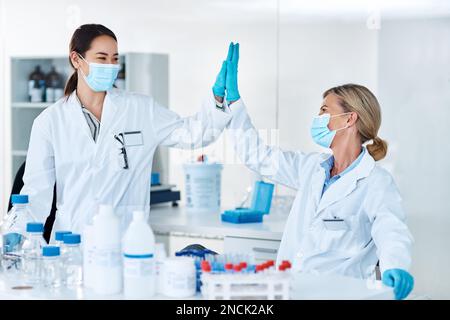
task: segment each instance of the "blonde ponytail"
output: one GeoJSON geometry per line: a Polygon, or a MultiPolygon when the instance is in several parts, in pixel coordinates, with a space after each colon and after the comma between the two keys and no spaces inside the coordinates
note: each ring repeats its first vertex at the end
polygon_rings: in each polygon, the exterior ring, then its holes
{"type": "Polygon", "coordinates": [[[382,159],[386,156],[387,152],[388,146],[387,142],[378,137],[375,137],[372,144],[368,144],[366,147],[369,154],[373,157],[375,161],[378,161],[382,159]]]}
{"type": "Polygon", "coordinates": [[[381,125],[381,108],[375,96],[370,90],[363,86],[355,84],[346,84],[340,86],[334,87],[324,92],[323,96],[324,98],[329,94],[336,94],[339,98],[339,102],[345,112],[356,112],[358,116],[356,123],[356,127],[360,136],[362,145],[363,144],[368,141],[373,140],[372,144],[367,145],[367,149],[369,153],[374,159],[376,161],[383,159],[386,155],[388,146],[387,142],[378,137],[378,131],[381,125]]]}

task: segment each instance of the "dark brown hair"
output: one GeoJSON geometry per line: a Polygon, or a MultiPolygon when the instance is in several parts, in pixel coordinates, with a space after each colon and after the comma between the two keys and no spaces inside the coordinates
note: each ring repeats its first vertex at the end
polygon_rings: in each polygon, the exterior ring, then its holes
{"type": "MultiPolygon", "coordinates": [[[[110,36],[112,38],[117,41],[115,34],[111,30],[104,26],[99,24],[86,24],[82,25],[76,29],[71,39],[69,47],[69,53],[74,51],[85,57],[85,54],[90,48],[93,40],[98,37],[104,35],[110,36]]],[[[64,92],[65,96],[69,96],[77,88],[78,76],[77,70],[75,70],[68,80],[65,87],[64,92]]],[[[74,69],[74,67],[69,56],[69,62],[74,69]]]]}

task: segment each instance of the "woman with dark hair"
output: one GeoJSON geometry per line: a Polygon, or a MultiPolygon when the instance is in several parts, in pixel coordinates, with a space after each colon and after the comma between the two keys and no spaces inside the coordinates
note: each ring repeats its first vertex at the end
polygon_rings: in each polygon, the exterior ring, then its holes
{"type": "Polygon", "coordinates": [[[29,195],[31,212],[43,222],[52,207],[53,190],[56,181],[57,211],[53,230],[69,230],[79,233],[97,210],[99,204],[113,205],[116,214],[122,219],[122,227],[126,227],[133,210],[143,210],[148,213],[150,205],[150,180],[153,155],[158,145],[182,148],[201,147],[215,141],[232,116],[223,111],[220,101],[223,97],[226,68],[222,67],[211,95],[198,113],[191,117],[182,118],[175,113],[161,106],[149,96],[112,89],[120,68],[117,39],[113,32],[102,25],[90,24],[80,26],[74,33],[70,43],[70,62],[75,70],[65,87],[65,97],[43,111],[35,120],[33,124],[21,193],[29,195]]]}

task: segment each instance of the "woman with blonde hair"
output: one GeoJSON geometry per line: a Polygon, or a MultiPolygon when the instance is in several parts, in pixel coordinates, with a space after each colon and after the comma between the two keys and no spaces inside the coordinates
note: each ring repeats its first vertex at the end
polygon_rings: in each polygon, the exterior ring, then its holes
{"type": "Polygon", "coordinates": [[[413,278],[408,272],[411,262],[411,248],[413,240],[405,221],[406,217],[402,207],[400,194],[392,176],[375,162],[384,158],[387,152],[387,143],[378,136],[381,120],[381,110],[376,97],[364,85],[346,84],[326,90],[323,95],[323,102],[318,116],[313,118],[311,130],[312,139],[320,146],[331,149],[332,153],[305,153],[298,151],[283,151],[279,147],[264,145],[252,123],[237,89],[237,59],[232,59],[226,75],[228,110],[233,116],[227,130],[238,155],[246,166],[268,179],[297,190],[297,194],[290,212],[283,235],[276,263],[286,259],[293,261],[295,271],[325,274],[340,274],[364,279],[372,276],[377,265],[381,268],[383,284],[394,287],[395,299],[404,299],[413,288],[413,278]],[[228,92],[239,99],[228,99],[228,92]]]}

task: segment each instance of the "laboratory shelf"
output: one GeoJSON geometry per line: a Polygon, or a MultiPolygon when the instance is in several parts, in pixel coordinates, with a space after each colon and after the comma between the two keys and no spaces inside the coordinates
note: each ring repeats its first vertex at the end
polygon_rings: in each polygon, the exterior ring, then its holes
{"type": "Polygon", "coordinates": [[[44,102],[40,103],[24,102],[13,102],[12,104],[12,108],[31,108],[44,109],[48,107],[54,103],[48,103],[44,102]]]}

